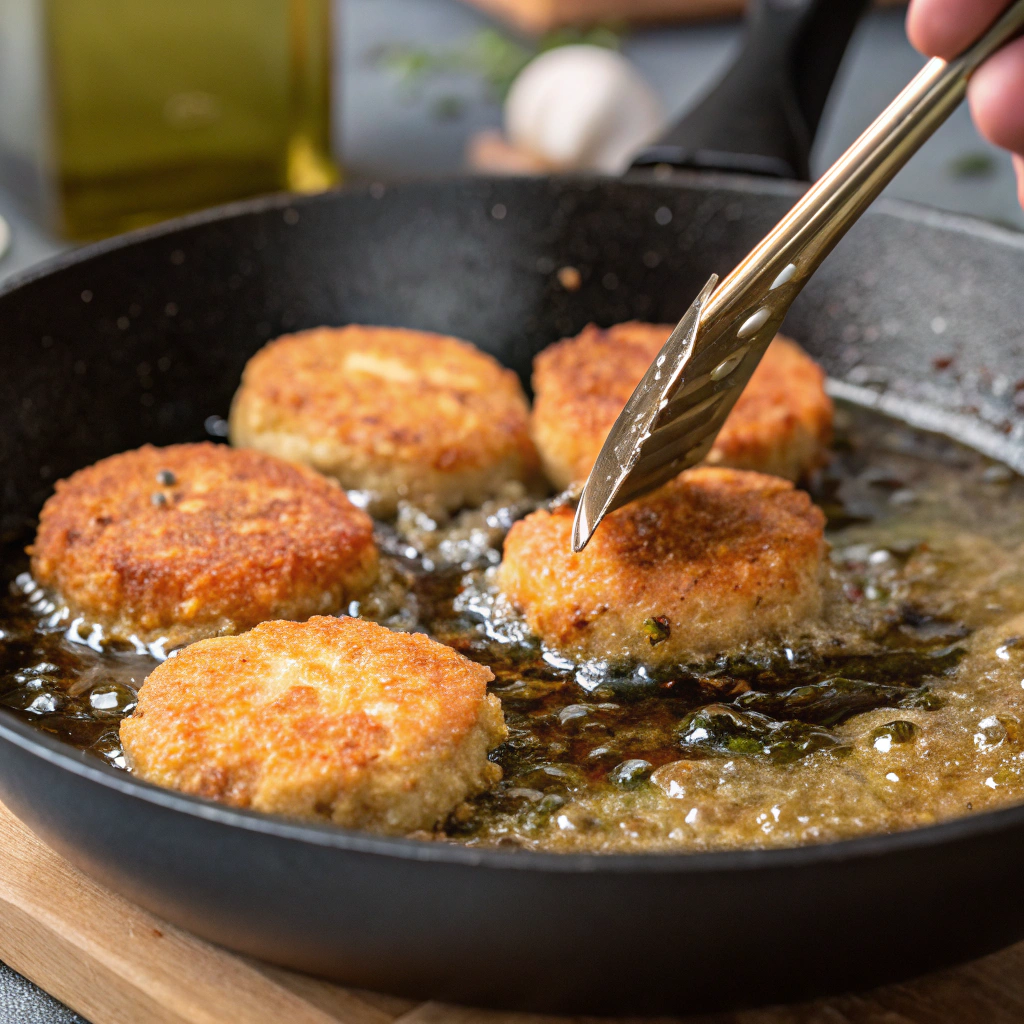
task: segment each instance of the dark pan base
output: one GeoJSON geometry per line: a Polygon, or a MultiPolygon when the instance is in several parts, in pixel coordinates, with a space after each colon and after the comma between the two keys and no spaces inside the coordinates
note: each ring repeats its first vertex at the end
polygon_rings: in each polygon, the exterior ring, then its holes
{"type": "MultiPolygon", "coordinates": [[[[154,789],[85,757],[0,713],[0,797],[42,838],[95,878],[180,926],[254,956],[367,988],[478,1005],[573,1013],[677,1013],[798,999],[904,978],[994,950],[1024,937],[1024,808],[1014,808],[905,834],[797,850],[691,856],[561,857],[379,839],[240,813],[154,789]]],[[[659,185],[605,181],[460,181],[252,203],[91,249],[0,293],[5,363],[0,379],[0,451],[3,541],[22,545],[54,480],[103,456],[138,445],[202,438],[207,416],[225,415],[243,363],[265,340],[287,330],[353,321],[414,326],[469,337],[525,376],[535,351],[588,322],[678,318],[710,271],[725,272],[783,214],[796,192],[789,186],[693,174],[659,185]],[[558,284],[557,269],[569,265],[582,271],[582,288],[568,293],[558,284]]],[[[836,251],[796,305],[786,328],[825,363],[852,395],[941,427],[1024,469],[1024,419],[1013,403],[1015,378],[1024,376],[1024,243],[1013,233],[892,205],[866,217],[836,251]]]]}

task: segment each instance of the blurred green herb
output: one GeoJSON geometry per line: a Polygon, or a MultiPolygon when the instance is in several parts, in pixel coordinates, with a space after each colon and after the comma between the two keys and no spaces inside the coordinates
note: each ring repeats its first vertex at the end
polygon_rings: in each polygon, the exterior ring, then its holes
{"type": "Polygon", "coordinates": [[[417,47],[391,46],[378,51],[375,56],[378,62],[398,77],[400,86],[412,95],[421,94],[423,83],[432,78],[444,75],[466,75],[483,80],[491,99],[503,101],[516,77],[529,61],[540,53],[566,45],[587,44],[618,50],[620,43],[620,36],[610,27],[597,27],[585,30],[565,29],[553,32],[530,44],[519,42],[494,29],[481,30],[462,43],[449,49],[431,50],[417,47]]]}
{"type": "Polygon", "coordinates": [[[431,111],[434,118],[440,121],[451,121],[456,120],[462,115],[464,108],[464,102],[460,97],[452,95],[445,95],[437,98],[432,104],[431,111]]]}
{"type": "Polygon", "coordinates": [[[975,151],[962,154],[951,159],[948,165],[949,173],[955,178],[973,178],[990,177],[996,171],[996,162],[992,154],[982,151],[975,151]]]}

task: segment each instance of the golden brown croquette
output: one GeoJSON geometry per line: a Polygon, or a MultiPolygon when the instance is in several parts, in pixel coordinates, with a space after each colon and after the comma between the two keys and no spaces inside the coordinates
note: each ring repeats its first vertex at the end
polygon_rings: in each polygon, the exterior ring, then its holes
{"type": "Polygon", "coordinates": [[[826,376],[822,368],[793,341],[783,336],[776,336],[735,404],[706,460],[707,464],[764,472],[796,482],[827,462],[827,446],[832,440],[833,404],[825,389],[826,376]]]}
{"type": "Polygon", "coordinates": [[[486,692],[492,671],[423,635],[393,632],[366,620],[317,616],[304,623],[269,621],[240,636],[210,639],[189,646],[153,671],[140,689],[137,709],[119,728],[129,765],[140,777],[156,784],[244,808],[392,834],[431,828],[462,801],[496,783],[502,772],[486,755],[507,736],[499,700],[486,692]]]}
{"type": "MultiPolygon", "coordinates": [[[[534,360],[533,383],[535,399],[530,425],[546,474],[556,487],[564,488],[587,477],[613,423],[672,330],[672,326],[629,321],[603,330],[591,324],[576,336],[544,349],[534,360]]],[[[776,336],[726,421],[706,462],[763,472],[796,480],[822,463],[831,435],[833,405],[824,389],[825,376],[821,368],[790,338],[776,336]]]]}
{"type": "Polygon", "coordinates": [[[582,553],[571,553],[572,510],[566,507],[535,512],[514,525],[507,538],[498,577],[499,587],[524,614],[531,629],[553,647],[580,659],[595,658],[657,666],[678,664],[790,629],[819,612],[821,603],[820,572],[825,551],[823,514],[806,495],[779,477],[721,468],[699,467],[685,472],[656,492],[608,515],[582,553]]]}
{"type": "Polygon", "coordinates": [[[108,635],[151,642],[164,637],[170,646],[204,637],[239,632],[269,618],[306,619],[312,614],[336,611],[369,588],[376,576],[378,559],[370,516],[353,506],[337,485],[312,471],[257,452],[204,443],[159,448],[151,446],[109,457],[62,480],[42,510],[35,542],[31,549],[31,572],[38,583],[57,594],[74,615],[103,626],[108,635]]]}
{"type": "Polygon", "coordinates": [[[401,498],[450,510],[476,505],[499,493],[508,480],[532,481],[538,474],[537,456],[529,435],[527,402],[517,376],[467,341],[410,329],[350,325],[342,328],[320,328],[285,336],[267,345],[248,362],[231,410],[230,427],[233,445],[256,448],[314,468],[338,480],[345,489],[366,492],[374,515],[390,516],[401,498]]]}

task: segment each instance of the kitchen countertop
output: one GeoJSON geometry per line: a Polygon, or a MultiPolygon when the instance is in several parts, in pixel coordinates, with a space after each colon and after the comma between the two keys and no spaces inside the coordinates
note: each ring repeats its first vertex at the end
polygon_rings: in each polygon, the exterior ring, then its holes
{"type": "MultiPolygon", "coordinates": [[[[454,0],[345,0],[339,26],[341,96],[336,133],[351,180],[448,174],[462,170],[466,141],[474,132],[500,124],[500,110],[474,81],[456,77],[427,83],[414,101],[397,87],[393,74],[374,58],[384,43],[446,48],[493,22],[454,0]],[[433,112],[440,97],[461,99],[461,117],[440,121],[433,112]]],[[[1024,216],[1017,203],[1009,158],[979,138],[962,107],[890,185],[887,194],[1024,228],[1024,216]]],[[[819,134],[813,162],[818,171],[829,165],[924,63],[906,41],[899,9],[870,14],[855,38],[819,134]]],[[[727,22],[636,31],[625,39],[623,49],[658,91],[668,112],[681,112],[697,98],[727,61],[739,35],[737,24],[727,22]]],[[[0,212],[14,229],[12,250],[0,262],[0,282],[67,247],[32,224],[0,187],[0,212]]]]}
{"type": "MultiPolygon", "coordinates": [[[[373,55],[383,43],[446,47],[491,22],[453,0],[346,0],[339,22],[340,68],[343,84],[337,132],[347,169],[352,179],[405,177],[459,172],[466,143],[472,132],[500,124],[500,109],[482,94],[479,84],[458,78],[431,83],[411,102],[373,55]],[[460,117],[439,122],[434,115],[434,99],[455,95],[462,100],[460,117]]],[[[897,177],[887,194],[1024,228],[1024,214],[1017,204],[1010,159],[977,137],[966,110],[961,108],[897,177]]],[[[870,15],[854,40],[815,148],[814,167],[826,168],[921,66],[922,60],[906,43],[899,11],[879,11],[870,15]]],[[[738,25],[725,23],[638,31],[624,40],[624,51],[662,95],[667,111],[681,111],[694,100],[723,67],[738,38],[738,25]]],[[[0,1024],[85,1024],[84,1020],[0,963],[0,1024]]],[[[0,188],[0,214],[10,221],[13,237],[12,249],[0,262],[0,283],[68,247],[33,225],[0,188]]]]}

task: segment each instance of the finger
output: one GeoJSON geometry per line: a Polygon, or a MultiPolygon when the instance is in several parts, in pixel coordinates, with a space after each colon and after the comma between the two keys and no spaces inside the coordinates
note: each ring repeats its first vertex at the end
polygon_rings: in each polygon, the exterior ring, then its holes
{"type": "Polygon", "coordinates": [[[1019,154],[1024,154],[1024,39],[1019,39],[1003,48],[978,69],[969,83],[968,94],[972,115],[981,134],[997,145],[1019,154]]]}
{"type": "Polygon", "coordinates": [[[1014,155],[1013,159],[1013,163],[1017,178],[1018,195],[1018,199],[1022,207],[1024,207],[1024,157],[1014,155]]]}
{"type": "Polygon", "coordinates": [[[948,60],[958,55],[981,36],[984,32],[1008,6],[1008,0],[911,0],[907,18],[907,33],[911,43],[917,50],[929,56],[938,56],[948,60]]]}

